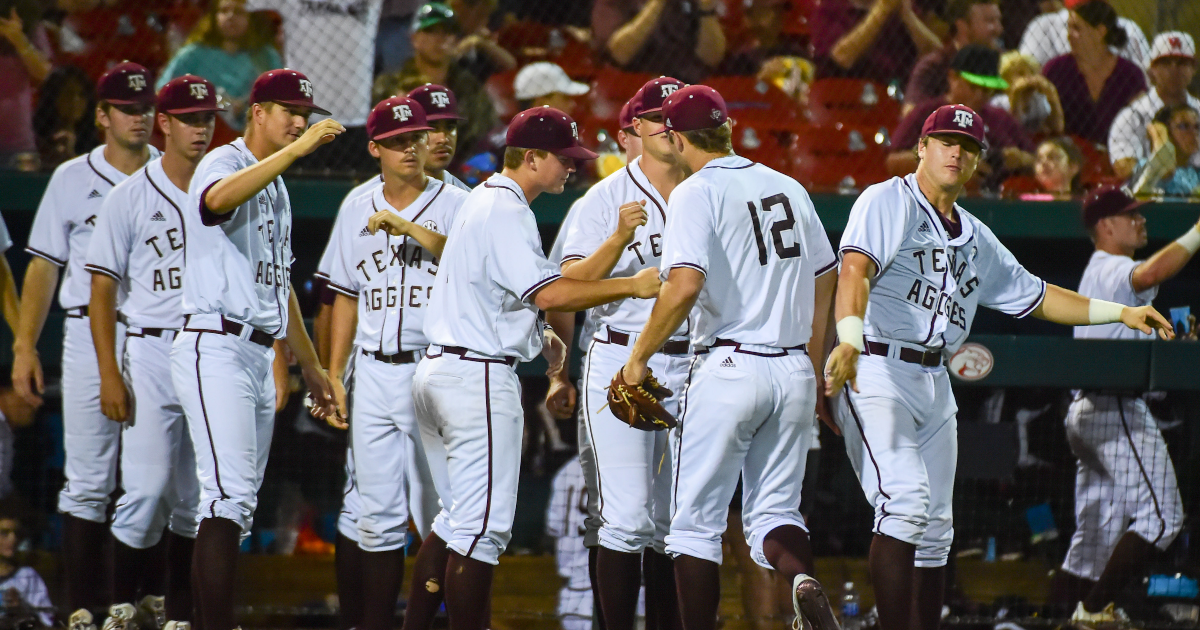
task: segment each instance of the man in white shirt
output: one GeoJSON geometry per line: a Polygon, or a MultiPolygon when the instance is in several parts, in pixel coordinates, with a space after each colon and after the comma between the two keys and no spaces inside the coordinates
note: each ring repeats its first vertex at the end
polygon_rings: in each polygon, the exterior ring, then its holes
{"type": "MultiPolygon", "coordinates": [[[[510,539],[515,509],[524,416],[515,363],[534,359],[543,349],[543,325],[538,318],[538,309],[577,311],[632,296],[647,298],[658,293],[657,270],[647,269],[633,277],[588,282],[563,278],[544,256],[530,202],[543,193],[560,194],[578,159],[594,159],[596,155],[579,144],[577,124],[562,112],[545,106],[520,113],[508,127],[504,169],[473,190],[449,233],[423,329],[431,345],[414,378],[414,397],[423,437],[437,435],[446,448],[450,489],[434,522],[433,533],[418,553],[417,566],[441,544],[450,550],[444,567],[446,608],[454,629],[483,630],[487,622],[488,598],[494,567],[510,539]]],[[[562,355],[561,341],[554,337],[548,361],[559,365],[562,355]]],[[[422,574],[413,578],[424,585],[422,574]]]]}
{"type": "MultiPolygon", "coordinates": [[[[1076,391],[1065,421],[1067,437],[1077,461],[1075,496],[1076,528],[1053,591],[1069,595],[1068,603],[1078,602],[1071,620],[1088,625],[1118,622],[1113,601],[1159,551],[1167,548],[1182,528],[1184,513],[1174,469],[1162,434],[1143,397],[1134,392],[1076,391]]],[[[1139,306],[1149,305],[1157,293],[1158,286],[1178,273],[1200,249],[1200,223],[1143,261],[1132,258],[1147,242],[1146,221],[1140,203],[1120,188],[1103,187],[1090,194],[1083,203],[1083,219],[1096,248],[1083,274],[1078,293],[1088,297],[1139,306]]],[[[1074,328],[1076,339],[1107,339],[1150,340],[1154,337],[1118,324],[1074,328]]]]}
{"type": "MultiPolygon", "coordinates": [[[[1028,24],[1019,44],[1019,51],[1035,58],[1043,66],[1049,59],[1072,52],[1067,36],[1067,26],[1068,14],[1072,9],[1089,0],[1066,0],[1066,8],[1037,16],[1028,24]]],[[[1141,68],[1146,68],[1150,59],[1150,49],[1145,36],[1140,27],[1133,21],[1123,17],[1118,17],[1118,24],[1128,34],[1128,41],[1124,47],[1112,50],[1117,54],[1133,62],[1141,68]]]]}
{"type": "Polygon", "coordinates": [[[1123,178],[1130,178],[1141,161],[1148,159],[1152,153],[1148,129],[1154,117],[1164,106],[1186,104],[1200,110],[1200,100],[1186,92],[1195,74],[1195,43],[1191,35],[1180,31],[1167,31],[1156,36],[1153,44],[1148,74],[1153,85],[1150,91],[1135,100],[1118,113],[1110,130],[1108,142],[1109,157],[1115,174],[1123,178]]]}

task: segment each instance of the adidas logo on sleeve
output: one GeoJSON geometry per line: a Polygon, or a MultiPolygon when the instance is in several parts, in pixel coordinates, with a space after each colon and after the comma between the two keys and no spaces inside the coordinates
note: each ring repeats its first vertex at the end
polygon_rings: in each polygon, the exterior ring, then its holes
{"type": "Polygon", "coordinates": [[[97,190],[93,189],[89,194],[86,199],[92,199],[101,197],[103,195],[97,190]]]}
{"type": "Polygon", "coordinates": [[[360,237],[366,237],[371,236],[371,234],[366,226],[361,231],[358,235],[360,237]]]}

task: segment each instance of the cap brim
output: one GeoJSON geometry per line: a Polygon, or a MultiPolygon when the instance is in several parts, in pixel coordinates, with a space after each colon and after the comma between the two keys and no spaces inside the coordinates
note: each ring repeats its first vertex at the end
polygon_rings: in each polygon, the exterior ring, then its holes
{"type": "Polygon", "coordinates": [[[433,114],[426,116],[426,120],[429,122],[445,120],[468,120],[464,117],[457,114],[433,114]]]}
{"type": "Polygon", "coordinates": [[[171,115],[195,113],[208,112],[212,112],[217,113],[226,111],[226,108],[217,107],[198,106],[194,107],[191,107],[175,109],[158,109],[159,113],[163,113],[171,115]]]}
{"type": "Polygon", "coordinates": [[[986,76],[963,71],[959,71],[959,75],[965,80],[971,83],[987,88],[998,90],[1003,90],[1008,89],[1009,85],[1004,79],[998,76],[986,76]]]}
{"type": "Polygon", "coordinates": [[[982,142],[973,135],[965,131],[949,130],[945,130],[943,131],[933,131],[927,134],[929,137],[943,135],[954,135],[969,139],[979,145],[981,150],[986,151],[989,147],[985,136],[982,142]]]}
{"type": "Polygon", "coordinates": [[[568,95],[577,96],[587,94],[590,90],[590,86],[584,83],[573,81],[571,81],[561,92],[568,95]]]}
{"type": "Polygon", "coordinates": [[[1151,63],[1160,59],[1169,58],[1179,58],[1186,59],[1191,61],[1195,61],[1195,56],[1181,53],[1175,53],[1171,52],[1167,53],[1161,54],[1151,59],[1151,63]]]}
{"type": "Polygon", "coordinates": [[[105,102],[111,105],[148,105],[153,107],[157,104],[155,99],[146,100],[126,99],[112,99],[98,98],[99,101],[105,102]]]}
{"type": "Polygon", "coordinates": [[[328,116],[331,115],[331,112],[310,102],[300,101],[290,101],[278,100],[273,102],[283,105],[300,107],[304,107],[312,110],[312,112],[328,116]]]}
{"type": "Polygon", "coordinates": [[[551,153],[560,156],[583,160],[593,160],[597,158],[598,154],[581,146],[575,146],[557,150],[551,150],[551,153]]]}
{"type": "Polygon", "coordinates": [[[377,135],[371,138],[372,141],[376,141],[399,135],[406,133],[422,131],[429,131],[434,129],[429,126],[422,126],[420,127],[409,127],[391,130],[377,135]]]}

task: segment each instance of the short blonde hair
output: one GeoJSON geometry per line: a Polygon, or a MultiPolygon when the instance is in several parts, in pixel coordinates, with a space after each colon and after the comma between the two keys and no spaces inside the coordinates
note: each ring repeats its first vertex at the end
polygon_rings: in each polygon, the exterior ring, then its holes
{"type": "Polygon", "coordinates": [[[697,149],[706,153],[727,154],[732,151],[732,123],[727,119],[721,126],[717,127],[683,132],[679,132],[691,144],[697,149]]]}
{"type": "MultiPolygon", "coordinates": [[[[525,153],[531,149],[515,147],[510,146],[505,148],[503,163],[504,168],[511,170],[516,170],[523,164],[525,153]]],[[[544,158],[549,155],[549,151],[538,149],[532,149],[537,157],[544,158]]]]}

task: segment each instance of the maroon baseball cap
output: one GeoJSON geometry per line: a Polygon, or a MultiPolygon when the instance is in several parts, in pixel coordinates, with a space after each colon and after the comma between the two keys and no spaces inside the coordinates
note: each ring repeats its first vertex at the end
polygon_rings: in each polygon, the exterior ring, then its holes
{"type": "Polygon", "coordinates": [[[433,130],[427,123],[425,111],[417,100],[411,98],[398,96],[386,99],[375,106],[370,113],[366,125],[369,139],[377,141],[386,138],[409,132],[433,130]]]}
{"type": "Polygon", "coordinates": [[[255,81],[251,89],[250,102],[255,103],[274,102],[285,105],[306,107],[319,114],[330,115],[329,111],[315,105],[313,101],[313,87],[311,81],[303,74],[294,70],[286,69],[274,69],[261,74],[255,81]]]}
{"type": "Polygon", "coordinates": [[[941,106],[927,117],[922,127],[921,138],[937,134],[948,134],[964,136],[973,140],[984,150],[988,150],[988,143],[985,134],[985,125],[982,117],[969,107],[959,104],[941,106]]]}
{"type": "Polygon", "coordinates": [[[678,90],[688,85],[674,78],[664,76],[649,81],[640,88],[631,100],[632,117],[643,117],[649,114],[661,111],[663,104],[668,97],[678,90]]]}
{"type": "Polygon", "coordinates": [[[116,65],[103,74],[97,83],[96,94],[98,99],[114,105],[131,105],[135,104],[154,105],[155,101],[155,94],[149,70],[140,64],[126,61],[116,65]]]}
{"type": "Polygon", "coordinates": [[[209,81],[199,76],[188,74],[173,79],[160,89],[157,96],[156,107],[158,112],[175,115],[202,112],[216,112],[225,110],[218,104],[216,87],[209,81]]]}
{"type": "Polygon", "coordinates": [[[684,132],[719,127],[728,120],[727,106],[721,94],[711,87],[702,85],[689,85],[678,90],[671,94],[662,105],[665,128],[651,135],[657,135],[666,131],[684,132]]]}
{"type": "Polygon", "coordinates": [[[1102,219],[1112,216],[1131,213],[1137,210],[1147,202],[1136,200],[1126,189],[1111,185],[1105,185],[1095,189],[1086,196],[1082,204],[1082,219],[1086,228],[1092,228],[1102,219]]]}
{"type": "Polygon", "coordinates": [[[586,160],[598,158],[597,154],[580,145],[577,124],[569,115],[557,109],[545,106],[525,110],[514,117],[508,127],[506,135],[506,145],[512,147],[545,150],[560,156],[586,160]]]}
{"type": "Polygon", "coordinates": [[[436,84],[428,83],[409,92],[407,97],[416,101],[422,106],[426,114],[426,119],[431,122],[441,120],[465,120],[457,111],[457,100],[453,91],[446,87],[436,84]]]}
{"type": "Polygon", "coordinates": [[[630,129],[633,125],[633,121],[634,117],[632,113],[632,99],[624,104],[620,110],[618,120],[620,130],[630,129]]]}

